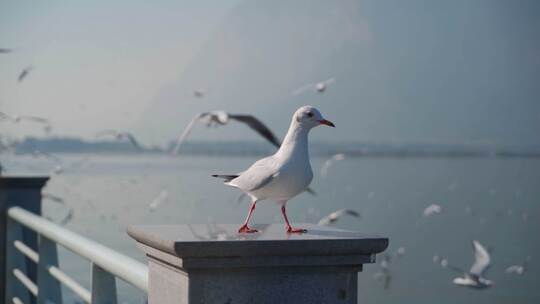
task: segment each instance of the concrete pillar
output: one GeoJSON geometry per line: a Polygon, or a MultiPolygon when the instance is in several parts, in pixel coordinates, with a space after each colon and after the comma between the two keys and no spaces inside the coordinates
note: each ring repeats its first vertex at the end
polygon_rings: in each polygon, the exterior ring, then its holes
{"type": "Polygon", "coordinates": [[[298,224],[299,227],[307,228],[308,232],[304,234],[287,234],[282,224],[253,226],[261,232],[250,234],[237,234],[237,225],[178,225],[156,226],[133,226],[128,228],[128,234],[136,240],[138,245],[147,255],[149,262],[149,288],[148,299],[150,304],[186,304],[203,303],[207,304],[278,303],[357,303],[357,277],[364,263],[375,263],[375,254],[384,251],[388,245],[388,238],[365,235],[355,232],[307,224],[298,224]]]}
{"type": "MultiPolygon", "coordinates": [[[[7,233],[7,209],[14,206],[18,206],[37,214],[41,214],[41,190],[47,182],[48,177],[18,177],[0,176],[0,299],[5,299],[6,273],[6,247],[7,233]]],[[[26,245],[37,251],[37,238],[35,233],[23,227],[23,240],[26,245]]],[[[29,278],[36,282],[36,264],[25,258],[27,267],[27,274],[29,278]]]]}

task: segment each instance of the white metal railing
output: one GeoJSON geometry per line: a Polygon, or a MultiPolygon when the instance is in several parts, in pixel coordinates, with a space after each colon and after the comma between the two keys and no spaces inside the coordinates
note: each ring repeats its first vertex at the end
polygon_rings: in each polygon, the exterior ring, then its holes
{"type": "Polygon", "coordinates": [[[6,271],[8,276],[6,284],[6,303],[18,304],[31,302],[27,290],[37,298],[37,303],[62,303],[61,290],[62,284],[79,296],[84,302],[94,304],[117,303],[115,277],[119,278],[148,293],[148,270],[147,266],[131,258],[55,224],[35,214],[18,207],[13,207],[8,210],[6,258],[6,271]],[[57,244],[92,262],[92,291],[88,290],[58,268],[57,244]],[[38,236],[38,248],[37,252],[22,242],[22,225],[36,232],[38,236]],[[27,275],[26,262],[25,257],[37,264],[37,282],[33,282],[27,275]]]}

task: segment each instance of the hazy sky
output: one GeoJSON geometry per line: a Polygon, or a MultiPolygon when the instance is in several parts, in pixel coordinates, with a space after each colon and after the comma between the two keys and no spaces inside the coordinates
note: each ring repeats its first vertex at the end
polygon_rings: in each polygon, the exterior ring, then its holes
{"type": "MultiPolygon", "coordinates": [[[[42,1],[0,1],[0,47],[17,49],[14,53],[0,55],[0,110],[8,113],[44,116],[53,120],[56,133],[92,137],[95,132],[104,128],[130,129],[158,91],[178,77],[186,64],[220,22],[229,9],[237,4],[238,0],[194,1],[42,1]],[[21,70],[32,64],[34,69],[24,82],[18,84],[16,79],[21,70]]],[[[0,123],[0,132],[20,136],[28,134],[40,135],[40,129],[32,127],[27,124],[15,126],[5,123],[0,123]]]]}
{"type": "MultiPolygon", "coordinates": [[[[354,141],[409,141],[455,143],[540,144],[540,39],[540,5],[539,1],[469,0],[441,1],[411,0],[357,0],[327,1],[323,0],[271,1],[262,0],[170,1],[50,1],[44,2],[2,1],[0,5],[0,47],[17,49],[13,54],[0,54],[0,112],[44,116],[54,121],[54,134],[93,138],[94,132],[107,128],[131,130],[146,144],[162,144],[175,137],[196,112],[218,109],[256,113],[282,137],[294,109],[303,104],[314,104],[339,126],[335,131],[319,130],[313,135],[316,140],[354,141]],[[292,97],[290,92],[301,85],[335,76],[338,82],[322,95],[309,93],[292,97]],[[28,65],[36,67],[23,83],[17,84],[16,77],[28,65]],[[197,100],[192,95],[194,88],[207,91],[205,98],[197,100]]],[[[235,124],[215,131],[196,128],[193,138],[223,140],[258,139],[252,132],[235,124]]],[[[40,129],[27,124],[15,126],[1,122],[0,133],[16,136],[43,135],[40,129]]]]}

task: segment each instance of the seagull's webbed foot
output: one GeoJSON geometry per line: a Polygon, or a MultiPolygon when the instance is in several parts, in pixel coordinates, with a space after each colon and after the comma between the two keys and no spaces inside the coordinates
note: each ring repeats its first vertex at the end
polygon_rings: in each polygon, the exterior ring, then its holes
{"type": "Polygon", "coordinates": [[[299,228],[294,228],[290,226],[287,226],[286,228],[286,232],[289,233],[306,233],[307,231],[307,229],[299,228]]]}
{"type": "Polygon", "coordinates": [[[255,229],[253,229],[248,227],[246,223],[245,225],[241,226],[238,231],[238,233],[255,233],[259,231],[255,229]]]}

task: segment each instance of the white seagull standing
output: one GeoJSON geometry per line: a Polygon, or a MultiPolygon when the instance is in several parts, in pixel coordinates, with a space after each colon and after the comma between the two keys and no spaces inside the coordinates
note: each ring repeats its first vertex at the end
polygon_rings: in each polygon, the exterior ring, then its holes
{"type": "Polygon", "coordinates": [[[252,233],[258,231],[247,226],[258,201],[269,199],[275,201],[281,205],[281,210],[286,223],[286,232],[291,233],[304,233],[306,229],[295,228],[291,226],[286,214],[286,204],[290,199],[306,190],[313,178],[313,174],[309,158],[308,145],[308,134],[311,129],[320,125],[335,127],[333,123],[323,118],[319,111],[311,106],[303,106],[294,113],[289,129],[281,146],[275,154],[257,161],[245,171],[237,174],[221,175],[212,175],[225,179],[225,184],[240,189],[252,198],[252,203],[245,221],[238,231],[240,233],[252,233]]]}

